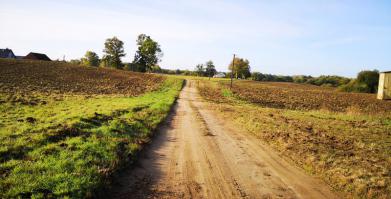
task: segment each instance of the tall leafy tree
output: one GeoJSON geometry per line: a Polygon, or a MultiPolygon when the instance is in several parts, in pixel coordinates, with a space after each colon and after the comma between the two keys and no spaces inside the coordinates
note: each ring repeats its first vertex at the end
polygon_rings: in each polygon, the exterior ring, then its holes
{"type": "Polygon", "coordinates": [[[206,74],[209,78],[216,74],[217,71],[216,70],[214,65],[212,61],[211,60],[207,62],[206,61],[206,65],[205,63],[206,67],[205,70],[206,74]]]}
{"type": "Polygon", "coordinates": [[[195,69],[197,74],[199,75],[197,76],[203,76],[205,72],[205,69],[203,64],[198,64],[197,66],[196,64],[196,69],[195,69]]]}
{"type": "Polygon", "coordinates": [[[95,52],[91,51],[87,51],[84,57],[81,61],[82,61],[83,65],[92,66],[99,66],[99,61],[100,63],[99,57],[95,52]]]}
{"type": "Polygon", "coordinates": [[[103,65],[117,68],[121,68],[123,67],[122,63],[121,58],[125,56],[123,45],[124,43],[116,37],[111,38],[107,39],[106,38],[105,44],[104,42],[105,48],[103,51],[105,54],[102,59],[103,65]]]}
{"type": "Polygon", "coordinates": [[[140,34],[138,37],[137,41],[138,49],[135,55],[133,63],[137,64],[138,66],[138,70],[141,72],[151,71],[152,67],[154,66],[160,61],[163,54],[159,44],[155,41],[149,36],[144,34],[140,34]]]}
{"type": "Polygon", "coordinates": [[[250,77],[251,75],[249,61],[246,59],[240,58],[238,57],[233,60],[234,62],[234,64],[231,62],[229,66],[229,70],[233,71],[233,75],[235,75],[235,78],[242,78],[244,79],[250,77]]]}

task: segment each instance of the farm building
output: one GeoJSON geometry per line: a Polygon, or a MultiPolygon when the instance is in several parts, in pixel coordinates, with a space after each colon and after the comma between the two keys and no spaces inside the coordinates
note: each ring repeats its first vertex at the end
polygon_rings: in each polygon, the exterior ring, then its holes
{"type": "Polygon", "coordinates": [[[225,73],[218,73],[214,75],[213,78],[224,78],[226,76],[225,73]]]}
{"type": "Polygon", "coordinates": [[[387,71],[385,72],[381,72],[379,78],[379,82],[378,93],[377,98],[382,100],[391,99],[391,71],[387,71]]]}
{"type": "Polygon", "coordinates": [[[51,61],[51,59],[45,54],[31,52],[22,59],[25,59],[36,60],[51,61]]]}
{"type": "Polygon", "coordinates": [[[0,58],[16,58],[16,57],[11,49],[5,48],[7,49],[0,49],[0,58]]]}

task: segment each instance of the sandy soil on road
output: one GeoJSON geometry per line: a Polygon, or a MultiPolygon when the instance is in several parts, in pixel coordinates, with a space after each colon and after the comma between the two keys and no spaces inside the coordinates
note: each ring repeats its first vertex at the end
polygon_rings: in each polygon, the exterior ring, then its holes
{"type": "Polygon", "coordinates": [[[202,101],[197,92],[196,86],[190,81],[186,85],[181,93],[175,108],[167,122],[141,156],[136,166],[122,173],[115,183],[114,187],[109,194],[113,198],[337,198],[324,183],[307,175],[301,170],[285,161],[258,140],[249,134],[241,132],[228,122],[218,118],[212,111],[208,110],[208,103],[202,101]]]}

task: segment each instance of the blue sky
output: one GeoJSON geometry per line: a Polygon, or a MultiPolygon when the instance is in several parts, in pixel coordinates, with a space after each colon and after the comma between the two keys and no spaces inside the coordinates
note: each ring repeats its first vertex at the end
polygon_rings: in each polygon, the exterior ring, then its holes
{"type": "Polygon", "coordinates": [[[136,39],[138,34],[143,33],[147,34],[160,43],[164,53],[163,61],[159,64],[164,68],[194,69],[196,64],[213,60],[219,71],[225,71],[234,53],[249,60],[253,71],[285,75],[305,74],[310,75],[333,74],[353,77],[362,69],[391,70],[391,1],[371,0],[362,1],[358,0],[350,1],[343,0],[289,1],[268,0],[264,1],[250,0],[235,1],[231,0],[222,1],[204,0],[183,0],[103,1],[78,1],[74,0],[54,1],[18,1],[0,0],[0,48],[10,47],[18,55],[24,55],[31,51],[46,53],[52,59],[62,58],[64,54],[67,60],[82,57],[86,50],[93,50],[101,56],[105,38],[116,36],[125,42],[125,49],[127,56],[122,60],[130,63],[136,50],[136,39]]]}

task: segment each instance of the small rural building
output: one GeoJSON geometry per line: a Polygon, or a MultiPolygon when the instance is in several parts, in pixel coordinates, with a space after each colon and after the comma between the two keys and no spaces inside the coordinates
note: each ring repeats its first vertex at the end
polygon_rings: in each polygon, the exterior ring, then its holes
{"type": "Polygon", "coordinates": [[[30,52],[30,53],[23,58],[23,59],[36,60],[51,61],[51,59],[45,54],[30,52]]]}
{"type": "Polygon", "coordinates": [[[224,73],[220,73],[222,72],[216,74],[212,77],[215,78],[223,78],[227,75],[224,73]]]}
{"type": "Polygon", "coordinates": [[[0,49],[0,58],[16,58],[16,57],[11,49],[5,48],[7,49],[0,49]]]}
{"type": "Polygon", "coordinates": [[[390,100],[391,98],[391,71],[386,71],[384,72],[380,72],[379,81],[378,93],[377,98],[383,100],[390,100]]]}

